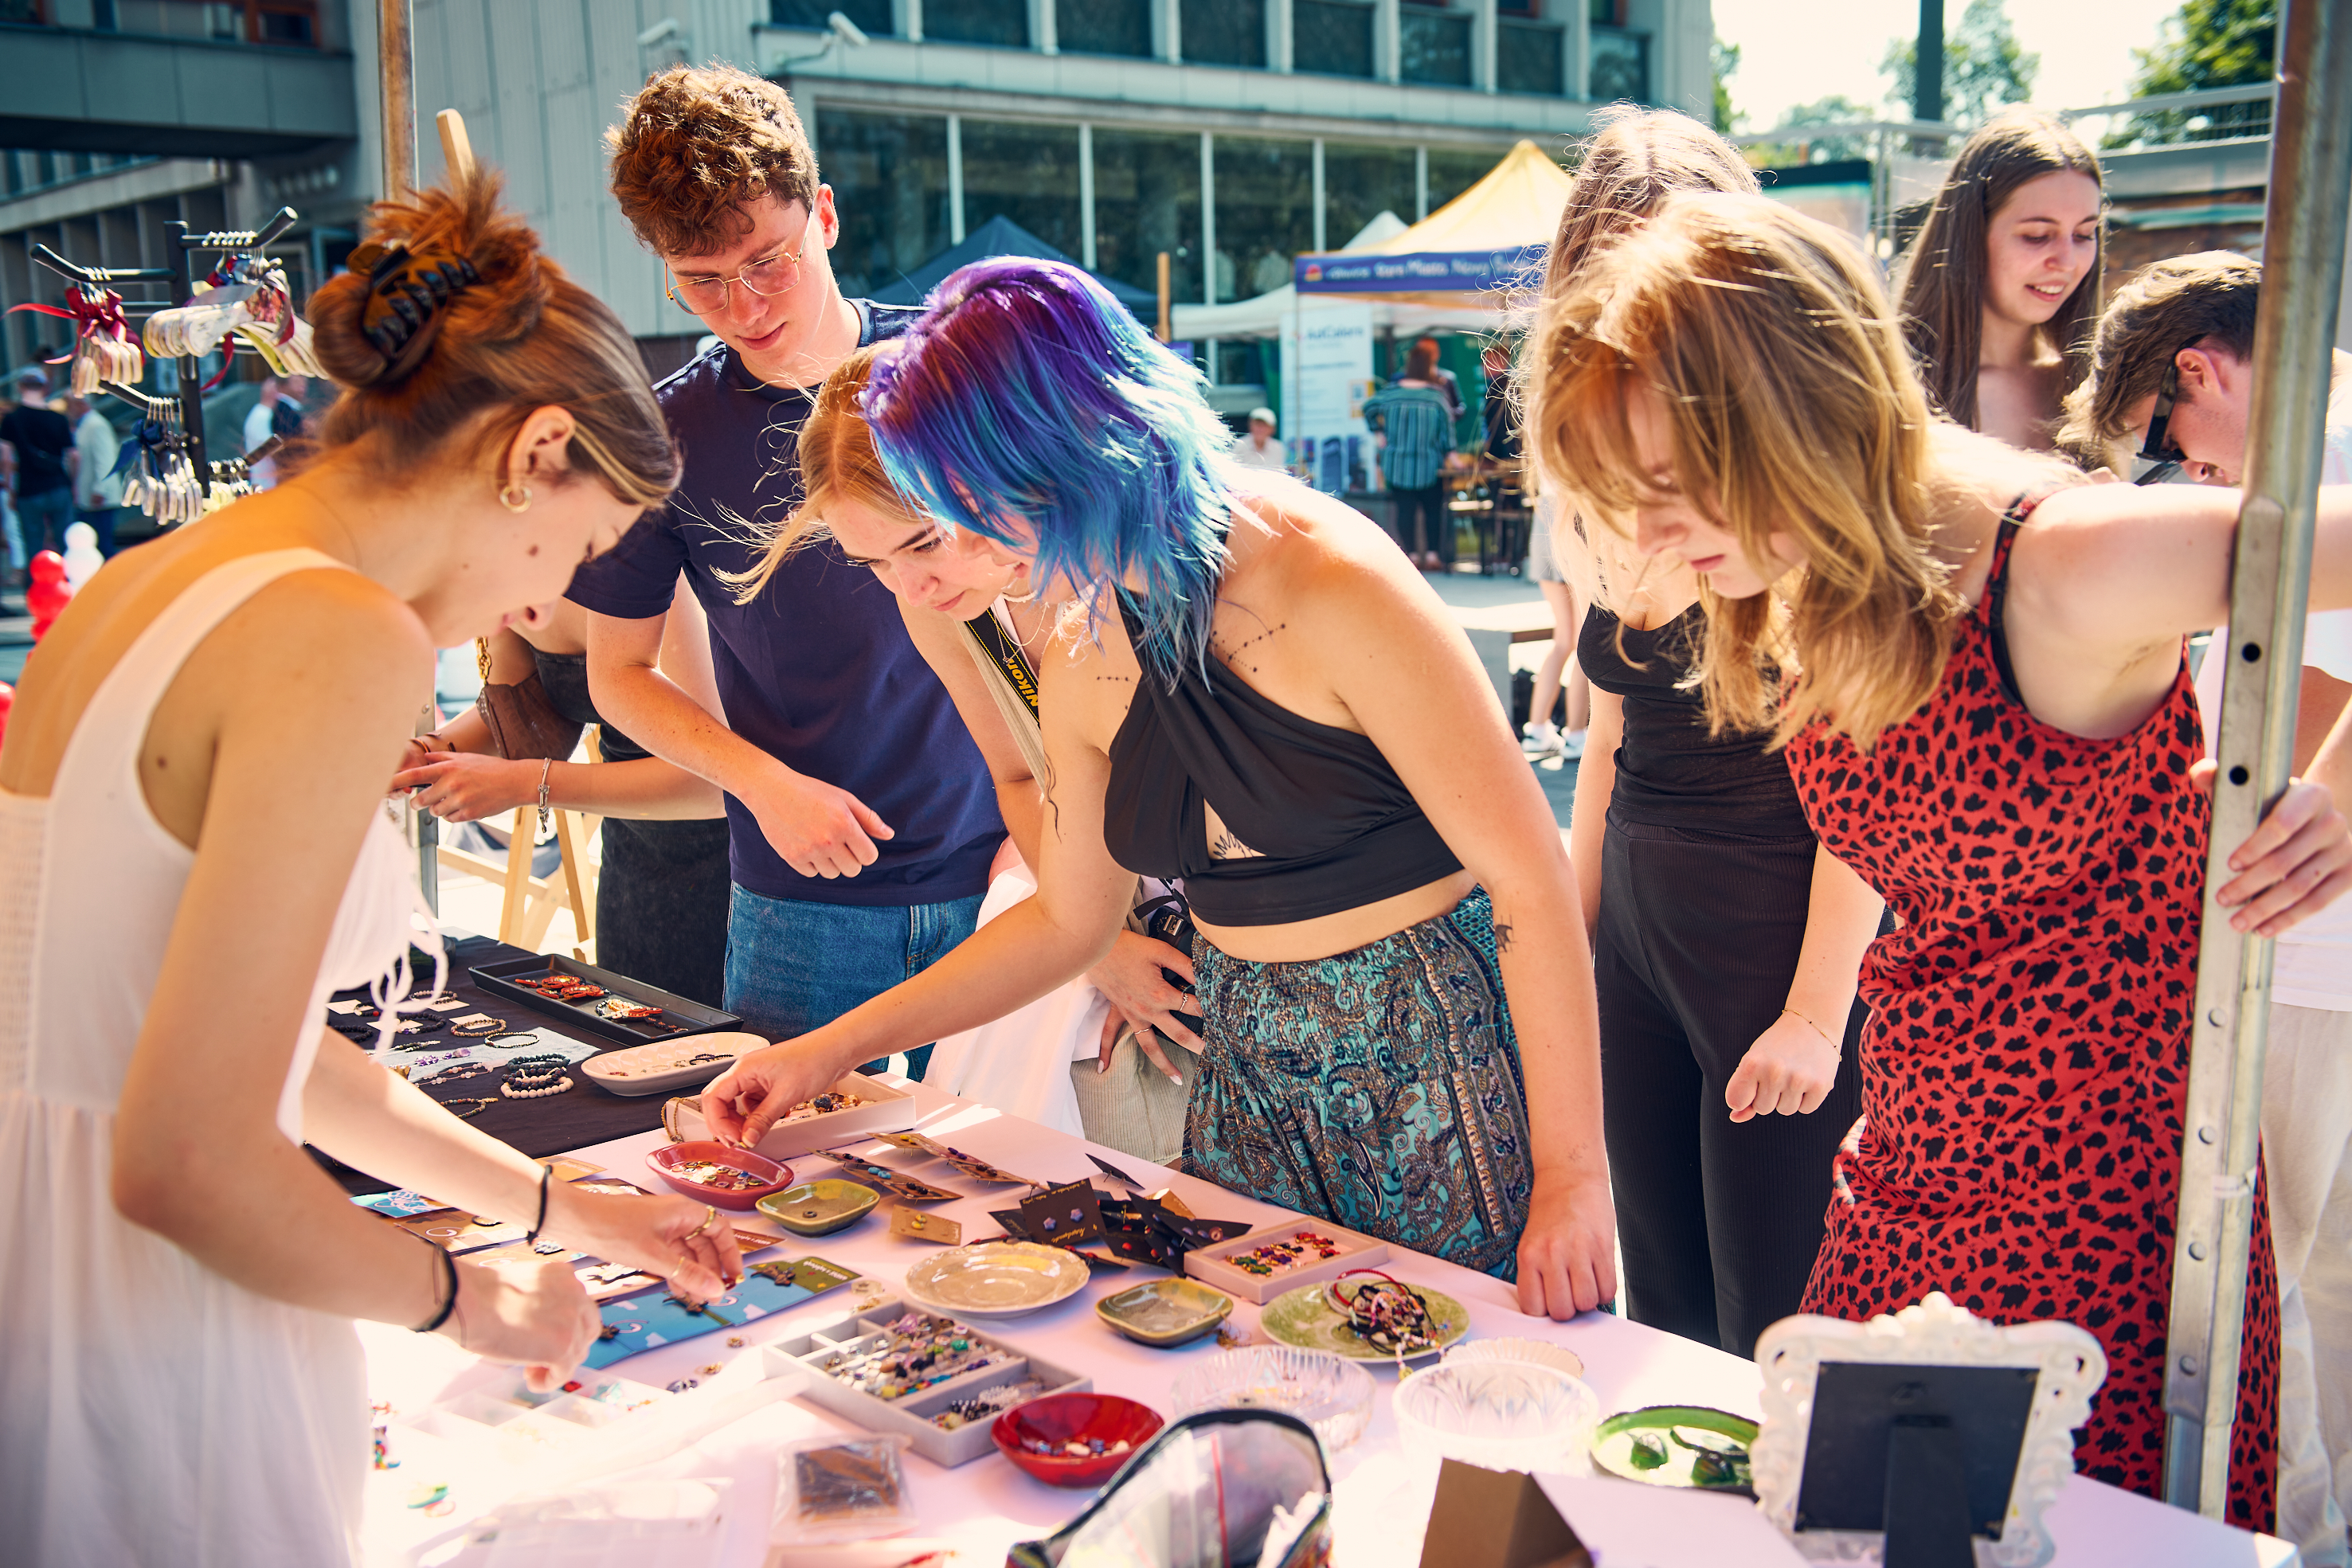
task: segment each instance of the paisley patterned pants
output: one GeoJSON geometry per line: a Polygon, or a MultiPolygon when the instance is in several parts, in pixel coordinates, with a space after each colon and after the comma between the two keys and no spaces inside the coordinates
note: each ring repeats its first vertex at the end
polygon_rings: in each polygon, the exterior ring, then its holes
{"type": "Polygon", "coordinates": [[[1297,963],[1248,963],[1223,954],[1203,939],[1194,950],[1206,1049],[1187,1113],[1182,1169],[1228,1188],[1510,1281],[1533,1184],[1530,1140],[1516,1042],[1497,967],[1489,897],[1478,888],[1449,913],[1340,956],[1297,963]]]}

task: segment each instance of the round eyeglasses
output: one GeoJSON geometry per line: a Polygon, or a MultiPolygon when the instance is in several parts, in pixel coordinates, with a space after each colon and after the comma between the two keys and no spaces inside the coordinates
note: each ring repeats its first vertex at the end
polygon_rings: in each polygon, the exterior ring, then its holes
{"type": "Polygon", "coordinates": [[[696,275],[681,277],[665,264],[667,297],[688,312],[702,316],[722,313],[728,306],[730,284],[740,283],[750,292],[760,297],[772,297],[790,290],[799,281],[802,256],[807,246],[806,235],[798,249],[775,251],[766,257],[746,265],[734,275],[696,275]]]}

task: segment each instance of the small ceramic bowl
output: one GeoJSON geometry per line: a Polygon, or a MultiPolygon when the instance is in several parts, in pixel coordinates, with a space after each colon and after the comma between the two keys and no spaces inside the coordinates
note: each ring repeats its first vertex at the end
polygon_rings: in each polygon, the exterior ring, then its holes
{"type": "Polygon", "coordinates": [[[1097,1314],[1125,1336],[1150,1346],[1165,1348],[1185,1343],[1214,1329],[1233,1311],[1233,1298],[1188,1279],[1171,1278],[1153,1281],[1107,1296],[1097,1301],[1097,1314]]]}
{"type": "Polygon", "coordinates": [[[877,1189],[845,1180],[824,1178],[793,1186],[757,1200],[757,1210],[794,1234],[806,1237],[828,1235],[855,1224],[876,1207],[880,1195],[877,1189]]]}
{"type": "Polygon", "coordinates": [[[1117,1396],[1085,1392],[1051,1394],[1015,1406],[995,1418],[991,1432],[998,1448],[1022,1470],[1053,1486],[1094,1488],[1107,1481],[1165,1425],[1161,1416],[1138,1402],[1117,1396]]]}
{"type": "Polygon", "coordinates": [[[782,1190],[794,1179],[789,1167],[757,1155],[712,1141],[689,1141],[658,1148],[647,1155],[647,1164],[665,1183],[682,1195],[730,1211],[752,1210],[760,1199],[782,1190]],[[680,1172],[680,1168],[704,1163],[716,1164],[757,1178],[757,1185],[739,1188],[709,1186],[680,1172]]]}

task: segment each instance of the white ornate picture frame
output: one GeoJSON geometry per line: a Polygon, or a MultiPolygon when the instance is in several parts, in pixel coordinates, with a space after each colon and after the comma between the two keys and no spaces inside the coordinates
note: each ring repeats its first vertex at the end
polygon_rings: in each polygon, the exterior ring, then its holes
{"type": "Polygon", "coordinates": [[[1878,1531],[1795,1531],[1795,1519],[1820,1369],[1824,1362],[2033,1368],[2039,1375],[2001,1534],[1997,1541],[1974,1541],[1977,1561],[1986,1568],[2039,1568],[2055,1553],[2041,1516],[2073,1469],[2074,1431],[2088,1420],[2090,1397],[2105,1380],[2107,1361],[2095,1336],[2070,1322],[2042,1322],[2003,1328],[1974,1316],[1937,1291],[1902,1312],[1859,1323],[1811,1315],[1794,1316],[1771,1325],[1759,1338],[1756,1355],[1764,1378],[1761,1430],[1751,1450],[1751,1475],[1761,1509],[1810,1561],[1874,1561],[1881,1554],[1883,1537],[1878,1531]]]}

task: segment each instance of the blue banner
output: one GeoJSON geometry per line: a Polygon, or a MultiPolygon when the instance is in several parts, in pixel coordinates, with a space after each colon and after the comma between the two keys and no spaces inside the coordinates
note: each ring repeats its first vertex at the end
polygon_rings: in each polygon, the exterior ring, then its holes
{"type": "Polygon", "coordinates": [[[1295,284],[1301,293],[1372,294],[1425,292],[1475,292],[1530,285],[1544,258],[1546,246],[1533,245],[1515,249],[1469,252],[1303,254],[1295,259],[1295,284]]]}

